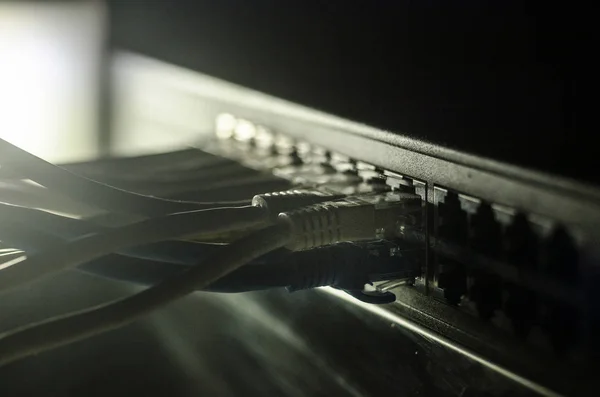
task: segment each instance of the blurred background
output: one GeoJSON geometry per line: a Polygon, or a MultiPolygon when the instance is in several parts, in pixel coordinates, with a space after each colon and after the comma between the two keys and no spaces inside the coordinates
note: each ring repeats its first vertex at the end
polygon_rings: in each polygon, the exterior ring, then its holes
{"type": "Polygon", "coordinates": [[[67,2],[0,2],[0,106],[2,113],[0,120],[0,137],[50,161],[72,161],[97,157],[99,153],[98,141],[99,127],[99,97],[102,57],[105,49],[107,25],[105,4],[99,1],[67,2]]]}
{"type": "Polygon", "coordinates": [[[124,51],[192,70],[351,120],[422,141],[526,167],[591,182],[598,182],[597,159],[589,142],[594,135],[576,127],[576,67],[579,29],[567,29],[566,25],[585,27],[577,22],[582,10],[548,4],[539,8],[535,2],[434,2],[419,4],[409,1],[367,3],[339,1],[288,1],[285,6],[276,0],[234,1],[136,1],[97,1],[1,2],[2,110],[1,135],[39,154],[74,159],[138,145],[152,146],[146,140],[162,139],[157,145],[190,139],[189,124],[199,131],[207,127],[205,115],[191,96],[208,95],[219,85],[222,98],[231,99],[220,84],[188,83],[196,79],[178,69],[118,56],[124,51]],[[140,135],[123,118],[131,111],[124,104],[159,118],[177,119],[178,132],[163,134],[157,121],[143,139],[124,137],[140,135]],[[163,101],[142,93],[152,88],[164,94],[163,101]]]}

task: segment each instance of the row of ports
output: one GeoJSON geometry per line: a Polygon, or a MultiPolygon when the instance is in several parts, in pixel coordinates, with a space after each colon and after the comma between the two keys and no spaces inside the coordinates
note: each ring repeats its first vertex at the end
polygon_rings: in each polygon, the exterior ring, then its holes
{"type": "MultiPolygon", "coordinates": [[[[562,283],[573,284],[578,281],[578,249],[574,239],[566,229],[540,220],[532,223],[529,214],[522,214],[444,189],[436,188],[429,205],[432,210],[427,218],[430,223],[427,227],[435,238],[486,256],[503,261],[516,268],[553,277],[562,283]]],[[[554,348],[562,353],[572,345],[578,322],[576,311],[567,305],[547,299],[522,286],[509,283],[500,277],[462,262],[450,259],[438,254],[427,259],[425,278],[429,278],[447,303],[461,307],[473,307],[478,316],[487,321],[494,322],[500,315],[509,319],[511,328],[516,335],[526,339],[535,329],[543,329],[554,348]]],[[[387,171],[307,143],[297,142],[284,135],[275,133],[266,128],[226,115],[217,120],[217,136],[222,139],[229,139],[270,155],[284,156],[292,160],[283,163],[295,167],[310,165],[323,167],[326,173],[350,175],[373,189],[405,191],[420,194],[425,200],[427,185],[402,175],[387,171]]]]}
{"type": "Polygon", "coordinates": [[[291,160],[281,164],[294,165],[309,164],[327,166],[330,172],[352,174],[372,184],[385,184],[386,177],[383,172],[372,165],[353,160],[348,157],[309,143],[295,140],[284,134],[278,133],[262,125],[224,113],[219,115],[215,121],[215,131],[217,138],[237,143],[248,148],[253,148],[255,153],[273,156],[284,156],[291,160]]]}
{"type": "MultiPolygon", "coordinates": [[[[530,219],[531,214],[525,214],[442,189],[435,189],[432,206],[436,209],[429,229],[434,232],[434,239],[448,242],[531,273],[544,275],[565,284],[574,285],[578,278],[579,251],[574,237],[563,226],[553,225],[551,221],[538,218],[530,219]]],[[[510,283],[498,276],[457,261],[453,261],[439,255],[430,260],[434,282],[440,288],[447,303],[458,306],[464,302],[471,306],[481,319],[492,322],[500,315],[509,320],[512,333],[524,339],[538,338],[541,330],[544,344],[552,346],[555,351],[562,354],[570,350],[576,341],[580,323],[578,312],[567,304],[541,296],[523,286],[510,283]]],[[[323,162],[330,165],[337,170],[358,175],[363,181],[390,189],[420,194],[425,202],[427,186],[423,182],[367,164],[323,151],[317,150],[313,152],[306,146],[301,157],[307,163],[323,162]]]]}
{"type": "MultiPolygon", "coordinates": [[[[575,285],[578,279],[579,251],[575,240],[564,227],[558,226],[537,225],[531,222],[525,214],[515,213],[501,222],[497,211],[491,204],[478,201],[441,189],[436,189],[435,235],[437,239],[461,246],[478,253],[504,262],[520,270],[542,275],[567,285],[575,285]]],[[[524,286],[512,284],[495,274],[437,255],[436,260],[435,282],[449,304],[460,306],[473,306],[482,320],[493,321],[495,317],[502,315],[509,319],[514,334],[526,339],[534,328],[543,330],[553,348],[558,352],[564,353],[573,346],[578,326],[578,311],[564,303],[537,294],[524,286]]]]}

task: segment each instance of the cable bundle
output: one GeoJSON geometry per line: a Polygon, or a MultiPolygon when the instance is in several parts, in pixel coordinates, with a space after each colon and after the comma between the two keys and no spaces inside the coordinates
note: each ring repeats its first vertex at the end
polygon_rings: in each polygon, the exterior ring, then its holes
{"type": "MultiPolygon", "coordinates": [[[[120,222],[99,222],[98,218],[78,219],[44,211],[42,195],[37,209],[0,203],[0,241],[16,250],[3,252],[11,258],[0,266],[0,292],[19,287],[60,271],[75,269],[107,277],[152,286],[139,293],[122,299],[20,328],[0,336],[0,365],[62,345],[122,326],[157,308],[197,290],[232,292],[278,287],[294,290],[328,285],[354,292],[362,290],[364,284],[387,277],[406,278],[414,274],[413,266],[394,258],[372,256],[362,247],[352,244],[319,247],[343,241],[372,240],[388,229],[393,231],[401,214],[420,205],[418,198],[412,197],[392,203],[380,201],[376,196],[350,199],[329,194],[320,190],[296,190],[259,195],[250,200],[235,203],[252,205],[233,206],[231,202],[200,202],[175,200],[134,193],[80,176],[67,169],[55,166],[0,140],[0,176],[11,180],[27,178],[41,185],[51,193],[55,191],[110,212],[104,214],[120,214],[120,222]],[[193,242],[197,240],[231,242],[226,245],[193,242]],[[14,258],[22,250],[27,255],[14,258]]],[[[153,162],[150,157],[123,160],[130,168],[147,167],[157,170],[156,164],[165,161],[165,155],[158,155],[159,162],[153,162]]],[[[70,169],[86,169],[84,163],[70,169]]]]}

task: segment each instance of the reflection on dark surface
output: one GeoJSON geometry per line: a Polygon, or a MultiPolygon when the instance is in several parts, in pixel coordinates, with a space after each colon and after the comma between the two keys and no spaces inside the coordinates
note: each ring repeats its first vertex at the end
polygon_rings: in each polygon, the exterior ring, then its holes
{"type": "MultiPolygon", "coordinates": [[[[378,395],[415,396],[528,395],[504,378],[457,354],[321,291],[306,291],[289,294],[283,290],[238,294],[221,294],[199,293],[182,300],[131,326],[0,368],[0,390],[10,396],[118,395],[223,396],[372,396],[378,395]]],[[[133,292],[132,286],[71,272],[4,296],[0,302],[0,331],[34,320],[94,304],[133,292]]]]}

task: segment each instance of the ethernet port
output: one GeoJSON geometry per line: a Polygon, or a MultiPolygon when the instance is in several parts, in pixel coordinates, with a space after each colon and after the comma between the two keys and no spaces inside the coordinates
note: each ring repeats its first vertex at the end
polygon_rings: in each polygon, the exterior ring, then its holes
{"type": "MultiPolygon", "coordinates": [[[[492,258],[500,258],[502,251],[502,228],[500,224],[496,219],[492,207],[488,204],[482,203],[478,208],[476,213],[471,217],[470,240],[470,248],[476,252],[492,258]]],[[[502,305],[502,281],[498,276],[492,275],[480,269],[473,269],[473,284],[470,290],[470,298],[475,303],[479,316],[486,320],[490,320],[493,316],[496,310],[500,309],[502,305]]]]}
{"type": "MultiPolygon", "coordinates": [[[[436,234],[438,239],[455,244],[461,247],[465,247],[467,242],[468,232],[468,214],[462,209],[458,194],[451,192],[446,192],[443,202],[438,202],[438,210],[436,234]]],[[[443,289],[444,297],[449,304],[458,305],[461,301],[462,297],[467,293],[467,277],[465,265],[459,262],[444,258],[438,255],[438,271],[437,284],[439,288],[443,289]]]]}
{"type": "MultiPolygon", "coordinates": [[[[565,284],[572,286],[578,284],[578,276],[579,252],[575,241],[565,228],[559,227],[552,233],[547,242],[545,268],[547,274],[565,284]]],[[[547,301],[548,311],[545,325],[554,349],[560,355],[564,355],[574,345],[577,338],[577,332],[580,319],[578,315],[577,309],[563,302],[553,301],[547,301]]]]}
{"type": "MultiPolygon", "coordinates": [[[[512,223],[507,227],[505,235],[505,248],[507,261],[519,269],[525,270],[533,272],[538,270],[539,249],[538,248],[539,241],[528,220],[524,214],[517,214],[514,218],[512,223]]],[[[516,335],[526,339],[537,318],[538,303],[536,294],[521,286],[509,284],[505,286],[508,293],[508,297],[505,303],[505,313],[511,320],[513,329],[516,335]]]]}

